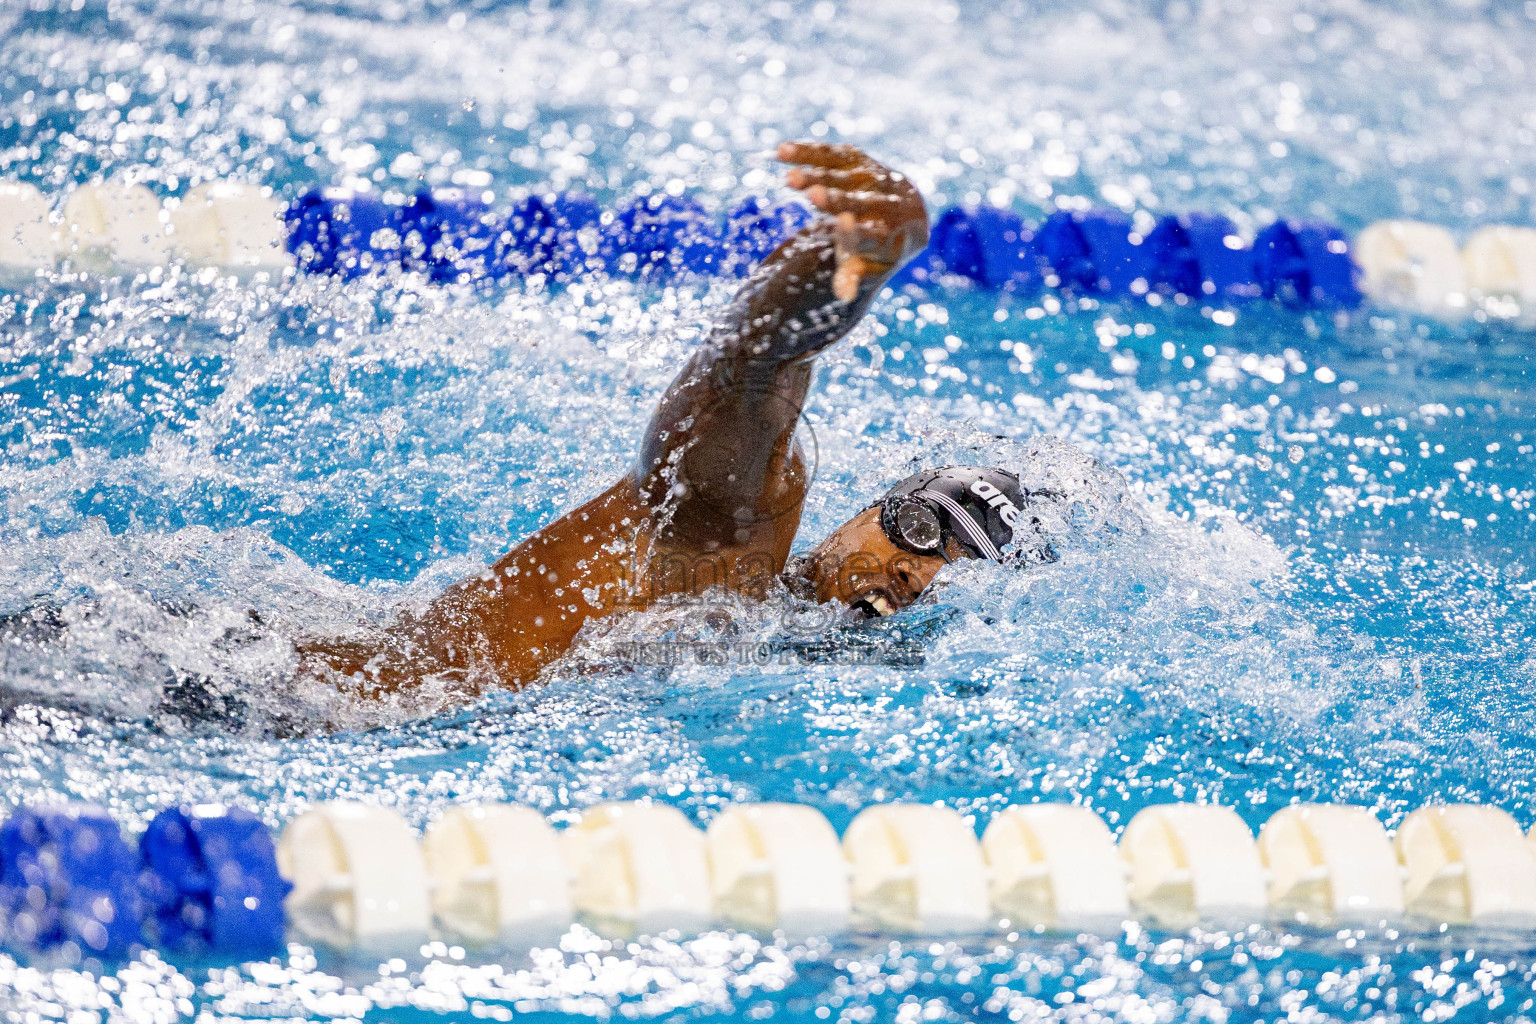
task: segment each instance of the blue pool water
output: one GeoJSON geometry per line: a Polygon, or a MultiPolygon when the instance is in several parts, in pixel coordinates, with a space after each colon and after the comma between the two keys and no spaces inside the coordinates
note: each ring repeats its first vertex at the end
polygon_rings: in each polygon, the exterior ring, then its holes
{"type": "MultiPolygon", "coordinates": [[[[954,291],[895,295],[825,360],[806,415],[819,457],[802,549],[916,465],[998,459],[1071,488],[1081,508],[1048,567],[955,566],[931,605],[806,646],[782,605],[662,609],[596,630],[540,687],[461,708],[356,705],[288,682],[292,636],[355,630],[433,595],[623,472],[654,400],[731,288],[724,282],[453,291],[409,277],[253,285],[180,270],[134,278],[49,274],[0,289],[0,612],[58,604],[64,639],[0,647],[4,687],[39,697],[0,722],[0,789],[7,807],[65,796],[102,803],[128,828],[187,800],[242,804],[278,828],[314,803],[345,797],[392,805],[419,828],[459,801],[518,800],[566,823],[598,801],[647,797],[677,805],[701,826],[731,802],[784,799],[814,804],[840,829],[870,802],[944,800],[982,829],[1000,807],[1039,799],[1084,802],[1118,830],[1141,806],[1173,800],[1220,801],[1256,827],[1296,799],[1365,804],[1389,827],[1429,801],[1489,802],[1532,824],[1536,501],[1531,322],[1475,314],[1451,324],[1374,306],[1342,316],[1257,303],[1225,310],[954,291]],[[623,653],[656,641],[762,642],[820,654],[763,665],[638,664],[623,653]],[[238,698],[222,721],[197,723],[160,711],[165,686],[191,674],[238,698]],[[296,721],[346,725],[337,733],[274,739],[296,721]]],[[[581,187],[608,203],[644,190],[687,188],[718,204],[774,191],[773,144],[808,133],[855,141],[914,176],[932,204],[988,201],[1036,218],[1059,205],[1114,204],[1141,215],[1216,209],[1252,228],[1279,214],[1332,219],[1352,231],[1382,216],[1415,216],[1464,232],[1487,222],[1536,223],[1536,8],[1523,3],[860,3],[175,3],[35,2],[0,5],[0,173],[55,193],[103,173],[130,173],[167,196],[208,178],[265,182],[289,198],[316,184],[458,184],[510,197],[531,186],[581,187]]],[[[582,931],[535,955],[437,949],[386,964],[296,946],[273,961],[74,965],[0,958],[0,1006],[10,1020],[646,1018],[1202,1020],[1528,1020],[1536,1003],[1536,946],[1529,935],[1405,926],[1337,932],[1260,919],[1187,931],[786,945],[729,933],[611,945],[582,931]]]]}

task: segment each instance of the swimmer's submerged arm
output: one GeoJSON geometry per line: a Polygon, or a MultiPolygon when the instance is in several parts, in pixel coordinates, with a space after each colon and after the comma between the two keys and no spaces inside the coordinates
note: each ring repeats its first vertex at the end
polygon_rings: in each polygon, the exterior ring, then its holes
{"type": "MultiPolygon", "coordinates": [[[[713,513],[759,513],[784,505],[775,483],[795,484],[793,436],[808,389],[813,358],[856,326],[885,282],[928,242],[927,213],[921,196],[906,178],[851,147],[816,143],[788,143],[780,147],[779,158],[794,164],[786,179],[826,215],[778,247],[755,271],[662,399],[646,433],[634,471],[635,483],[654,507],[670,497],[677,506],[678,526],[686,524],[689,499],[700,497],[713,513]]],[[[719,519],[705,513],[700,521],[719,519]]]]}

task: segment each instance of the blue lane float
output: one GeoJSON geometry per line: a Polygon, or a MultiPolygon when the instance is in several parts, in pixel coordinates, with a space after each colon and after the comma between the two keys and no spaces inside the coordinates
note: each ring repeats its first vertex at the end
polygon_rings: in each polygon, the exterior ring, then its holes
{"type": "Polygon", "coordinates": [[[1089,239],[1078,217],[1066,211],[1059,211],[1050,215],[1039,227],[1036,240],[1045,263],[1056,279],[1056,286],[1068,290],[1093,290],[1097,279],[1094,255],[1089,239]]]}
{"type": "Polygon", "coordinates": [[[462,283],[495,275],[494,244],[502,229],[498,217],[481,195],[456,189],[417,193],[400,211],[399,235],[404,265],[409,269],[422,272],[437,283],[462,283]]]}
{"type": "MultiPolygon", "coordinates": [[[[590,197],[576,193],[530,195],[501,213],[476,194],[453,189],[421,193],[399,207],[371,194],[324,188],[297,199],[287,210],[288,246],[303,271],[352,278],[397,265],[441,283],[466,283],[541,275],[563,281],[598,272],[664,282],[687,277],[742,276],[814,216],[804,205],[749,198],[730,208],[719,223],[693,195],[656,194],[634,199],[608,214],[590,197]]],[[[1136,234],[1131,218],[1118,210],[1056,211],[1035,228],[1011,210],[983,206],[945,208],[932,226],[930,244],[894,283],[932,288],[961,278],[986,288],[1027,294],[1051,287],[1066,293],[1118,298],[1156,293],[1224,302],[1270,297],[1295,304],[1349,306],[1360,303],[1359,275],[1343,233],[1331,225],[1280,221],[1266,228],[1249,248],[1229,218],[1200,212],[1162,218],[1145,238],[1136,234]]]]}
{"type": "Polygon", "coordinates": [[[400,264],[404,254],[400,230],[403,211],[375,194],[328,187],[305,194],[288,206],[285,217],[288,230],[288,250],[294,257],[299,268],[308,273],[336,275],[346,279],[360,277],[372,270],[400,264]]]}
{"type": "Polygon", "coordinates": [[[931,230],[929,249],[914,262],[922,273],[912,275],[915,280],[931,279],[935,273],[950,272],[977,282],[989,288],[1028,291],[1042,288],[1047,267],[1034,233],[1016,213],[987,206],[968,210],[954,207],[943,211],[931,230]]]}
{"type": "Polygon", "coordinates": [[[602,210],[591,197],[574,193],[544,196],[530,195],[514,205],[503,223],[494,245],[493,272],[496,277],[517,276],[526,277],[541,273],[564,279],[589,271],[589,261],[597,259],[602,210]]]}
{"type": "Polygon", "coordinates": [[[1148,248],[1154,269],[1153,286],[1172,294],[1215,297],[1224,301],[1258,297],[1261,291],[1256,279],[1252,253],[1243,242],[1235,224],[1223,215],[1191,213],[1161,218],[1142,243],[1148,248]]]}
{"type": "Polygon", "coordinates": [[[1262,230],[1256,238],[1253,248],[1255,274],[1264,297],[1306,304],[1352,306],[1358,304],[1362,297],[1358,287],[1359,274],[1349,255],[1348,243],[1341,231],[1331,225],[1312,223],[1293,223],[1281,220],[1262,230]]]}
{"type": "MultiPolygon", "coordinates": [[[[505,211],[494,209],[483,194],[453,188],[422,192],[397,205],[373,193],[325,187],[305,194],[286,207],[287,248],[302,271],[351,279],[395,267],[418,272],[439,283],[493,282],[542,275],[559,282],[598,272],[664,283],[686,277],[742,276],[814,216],[804,205],[749,198],[732,206],[719,221],[693,195],[658,193],[632,199],[611,213],[581,193],[530,194],[505,211]]],[[[982,206],[946,208],[932,227],[930,245],[894,283],[929,287],[964,279],[986,288],[1028,293],[1052,287],[1067,293],[1120,298],[1154,293],[1228,302],[1264,297],[1304,305],[1356,306],[1361,300],[1358,271],[1343,233],[1331,225],[1280,221],[1264,229],[1250,248],[1229,218],[1200,213],[1163,217],[1145,238],[1136,233],[1131,217],[1116,209],[1056,210],[1035,228],[1014,211],[982,206]]]]}
{"type": "Polygon", "coordinates": [[[139,856],[123,839],[117,823],[103,810],[91,805],[69,805],[44,809],[20,808],[0,828],[0,911],[4,916],[3,933],[9,945],[23,949],[73,946],[77,955],[117,959],[142,942],[142,900],[138,884],[139,856]]]}
{"type": "Polygon", "coordinates": [[[713,219],[694,196],[655,194],[648,197],[634,199],[619,210],[605,240],[610,267],[643,278],[669,278],[685,273],[707,276],[718,275],[723,252],[720,232],[713,219]]]}
{"type": "Polygon", "coordinates": [[[1067,293],[1109,296],[1164,294],[1233,301],[1266,298],[1307,305],[1351,307],[1362,301],[1358,270],[1343,232],[1333,225],[1279,221],[1261,231],[1251,248],[1244,244],[1235,225],[1223,216],[1198,213],[1163,217],[1143,239],[1136,234],[1130,218],[1116,210],[1057,211],[1032,231],[1012,212],[983,207],[946,209],[935,224],[929,248],[906,279],[924,284],[947,272],[995,289],[1037,285],[1043,272],[1046,282],[1067,293]]]}
{"type": "Polygon", "coordinates": [[[563,280],[599,271],[665,281],[684,276],[741,276],[812,218],[799,204],[768,204],[752,199],[733,207],[722,227],[695,197],[660,194],[636,199],[608,215],[590,197],[576,193],[529,195],[504,213],[492,209],[480,196],[458,190],[423,192],[397,207],[372,194],[325,188],[302,196],[287,207],[288,247],[301,271],[351,279],[395,266],[422,273],[438,283],[467,283],[541,274],[563,280]]]}
{"type": "Polygon", "coordinates": [[[285,924],[283,902],[293,887],[279,874],[273,842],[262,822],[248,810],[216,806],[167,809],[153,819],[139,842],[143,867],[139,882],[144,898],[150,938],[161,948],[196,951],[257,952],[282,947],[285,924]]]}
{"type": "Polygon", "coordinates": [[[813,220],[810,209],[799,203],[774,203],[755,197],[748,197],[730,208],[726,214],[723,235],[723,254],[720,269],[727,276],[744,277],[783,241],[792,236],[813,220]]]}
{"type": "Polygon", "coordinates": [[[1132,219],[1117,210],[1091,210],[1083,212],[1056,211],[1040,225],[1036,238],[1046,262],[1056,276],[1059,288],[1083,293],[1105,295],[1130,295],[1139,280],[1144,292],[1149,273],[1148,250],[1133,237],[1132,219]]]}

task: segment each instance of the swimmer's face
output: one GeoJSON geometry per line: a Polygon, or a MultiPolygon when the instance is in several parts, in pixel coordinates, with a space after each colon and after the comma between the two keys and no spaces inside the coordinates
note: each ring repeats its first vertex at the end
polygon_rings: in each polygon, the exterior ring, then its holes
{"type": "MultiPolygon", "coordinates": [[[[809,554],[797,571],[813,588],[817,602],[840,600],[869,617],[890,615],[912,603],[924,591],[946,562],[943,556],[915,554],[892,543],[881,526],[879,506],[865,510],[838,528],[809,554]]],[[[951,560],[969,556],[953,539],[946,541],[951,560]]]]}

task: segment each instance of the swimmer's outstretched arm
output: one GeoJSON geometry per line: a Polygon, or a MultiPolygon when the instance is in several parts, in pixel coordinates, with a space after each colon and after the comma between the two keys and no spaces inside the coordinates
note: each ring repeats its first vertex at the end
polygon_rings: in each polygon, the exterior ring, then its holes
{"type": "Polygon", "coordinates": [[[805,483],[792,439],[809,386],[813,357],[854,328],[886,281],[928,242],[928,223],[924,201],[910,181],[850,146],[815,143],[784,143],[778,158],[793,164],[786,181],[826,215],[781,245],[759,266],[664,395],[646,433],[632,476],[651,507],[668,509],[667,547],[740,543],[743,525],[783,519],[774,544],[773,572],[781,570],[798,521],[805,483]]]}
{"type": "Polygon", "coordinates": [[[420,616],[405,616],[387,637],[357,641],[317,640],[299,644],[300,674],[327,676],[364,695],[411,690],[432,678],[448,699],[472,697],[491,682],[513,687],[528,683],[549,663],[565,653],[587,620],[643,607],[659,596],[719,585],[750,592],[784,568],[798,525],[809,476],[792,440],[811,378],[813,357],[855,327],[881,286],[928,241],[924,201],[909,181],[850,146],[786,142],[777,155],[794,166],[786,179],[826,215],[781,245],[757,268],[662,398],[632,470],[602,494],[539,530],[482,572],[447,589],[420,616]]]}

